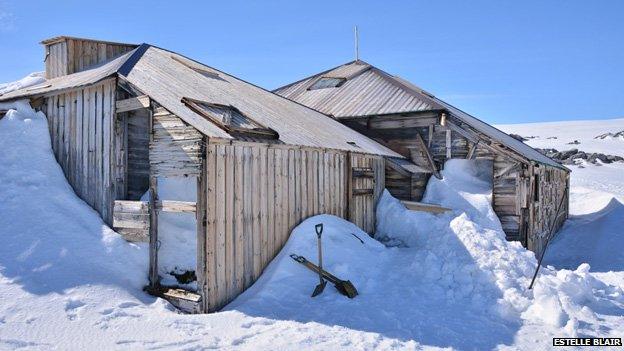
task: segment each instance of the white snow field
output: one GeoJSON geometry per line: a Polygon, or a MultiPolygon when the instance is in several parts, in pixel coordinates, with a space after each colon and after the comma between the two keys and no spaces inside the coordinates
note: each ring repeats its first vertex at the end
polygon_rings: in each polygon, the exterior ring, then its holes
{"type": "Polygon", "coordinates": [[[575,148],[587,152],[592,152],[602,153],[620,156],[624,156],[624,133],[616,134],[620,132],[624,131],[624,118],[617,119],[574,121],[550,122],[498,125],[496,127],[508,133],[514,133],[528,139],[525,143],[533,147],[542,148],[554,148],[560,151],[575,148]],[[576,140],[580,144],[571,144],[576,140]],[[604,135],[609,133],[614,135],[604,135]],[[598,137],[603,135],[603,139],[598,137]]]}
{"type": "Polygon", "coordinates": [[[547,259],[555,268],[542,268],[535,290],[526,290],[536,265],[536,257],[516,243],[507,242],[490,205],[491,185],[474,163],[461,160],[447,162],[442,181],[432,178],[425,200],[455,209],[452,213],[437,215],[408,211],[386,192],[378,207],[378,235],[386,245],[369,237],[353,224],[327,214],[310,218],[295,228],[286,245],[255,284],[221,312],[205,315],[182,315],[163,300],[146,295],[141,288],[146,283],[147,246],[128,243],[104,224],[98,215],[73,193],[51,151],[45,115],[33,112],[27,104],[19,103],[0,122],[0,346],[2,350],[166,349],[193,350],[220,348],[241,350],[434,349],[481,350],[499,349],[550,350],[553,336],[624,336],[624,293],[621,286],[622,259],[615,246],[622,247],[622,165],[590,166],[572,174],[572,217],[550,249],[562,252],[547,259]],[[317,262],[314,224],[323,223],[324,263],[327,270],[357,286],[359,294],[354,300],[343,297],[329,283],[323,294],[312,299],[310,295],[319,278],[289,257],[292,252],[317,262]]]}

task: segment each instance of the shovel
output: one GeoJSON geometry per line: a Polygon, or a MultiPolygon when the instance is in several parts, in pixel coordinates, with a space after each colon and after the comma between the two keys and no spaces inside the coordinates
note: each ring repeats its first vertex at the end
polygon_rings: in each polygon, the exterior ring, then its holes
{"type": "Polygon", "coordinates": [[[297,262],[301,264],[315,273],[321,273],[325,279],[335,285],[335,287],[338,291],[340,293],[350,298],[353,298],[358,295],[358,292],[354,285],[348,280],[342,280],[334,276],[325,270],[321,270],[315,265],[309,261],[305,257],[295,254],[291,254],[290,257],[297,262]]]}
{"type": "Polygon", "coordinates": [[[323,278],[322,269],[322,256],[321,239],[323,228],[323,224],[321,223],[315,226],[315,230],[317,235],[318,257],[319,261],[319,284],[315,288],[311,296],[314,297],[322,293],[327,283],[323,278]]]}

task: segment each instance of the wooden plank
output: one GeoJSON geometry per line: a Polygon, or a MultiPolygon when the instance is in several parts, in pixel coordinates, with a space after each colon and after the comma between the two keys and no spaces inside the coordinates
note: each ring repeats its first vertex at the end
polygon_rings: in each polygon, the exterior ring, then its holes
{"type": "Polygon", "coordinates": [[[251,191],[250,195],[252,198],[251,204],[252,232],[252,253],[253,269],[252,282],[256,280],[260,275],[263,267],[261,258],[262,256],[261,250],[262,246],[261,239],[262,234],[261,221],[261,203],[262,201],[260,197],[262,178],[261,179],[260,162],[260,148],[256,147],[251,147],[251,191]]]}
{"type": "Polygon", "coordinates": [[[419,145],[419,148],[425,155],[426,160],[428,164],[429,168],[436,178],[441,179],[442,179],[442,177],[435,163],[428,147],[426,146],[422,137],[419,133],[416,133],[415,139],[417,144],[419,145]]]}
{"type": "Polygon", "coordinates": [[[374,189],[353,189],[352,194],[354,196],[374,195],[374,189]]]}
{"type": "Polygon", "coordinates": [[[226,218],[225,225],[225,266],[226,292],[226,296],[232,296],[236,291],[236,269],[235,265],[236,261],[235,256],[236,236],[235,225],[236,217],[234,201],[235,201],[234,184],[235,175],[234,170],[235,158],[233,146],[222,146],[225,157],[225,190],[226,188],[225,198],[221,198],[221,202],[225,200],[225,214],[226,218]]]}
{"type": "Polygon", "coordinates": [[[142,96],[132,97],[127,99],[116,101],[116,113],[121,113],[150,107],[150,100],[149,96],[145,95],[140,95],[142,96]]]}
{"type": "Polygon", "coordinates": [[[479,141],[475,142],[477,143],[472,143],[472,145],[471,145],[467,155],[466,158],[467,159],[473,159],[476,153],[476,151],[479,145],[479,141]]]}
{"type": "Polygon", "coordinates": [[[150,180],[150,203],[149,207],[150,217],[150,225],[149,229],[150,233],[149,238],[149,280],[150,286],[154,287],[158,285],[159,280],[158,275],[158,212],[155,205],[159,199],[157,189],[157,178],[151,175],[150,180]]]}
{"type": "Polygon", "coordinates": [[[284,184],[282,176],[282,149],[274,149],[274,155],[275,179],[274,184],[275,188],[274,199],[274,205],[275,211],[274,215],[275,221],[275,228],[272,234],[273,238],[271,256],[274,256],[279,250],[281,242],[281,233],[283,226],[283,190],[284,184]]]}
{"type": "Polygon", "coordinates": [[[276,149],[270,148],[267,151],[267,209],[268,213],[267,217],[267,226],[268,230],[267,235],[267,250],[266,254],[267,258],[267,262],[271,260],[275,251],[276,208],[276,197],[277,197],[275,185],[275,163],[276,157],[275,153],[276,149]]]}
{"type": "Polygon", "coordinates": [[[85,87],[84,94],[85,96],[83,116],[83,194],[83,198],[88,204],[92,205],[91,194],[93,176],[92,171],[93,167],[92,156],[92,149],[94,134],[92,133],[95,129],[93,109],[94,103],[94,97],[92,94],[91,89],[85,87]]]}
{"type": "Polygon", "coordinates": [[[74,171],[76,180],[74,189],[81,198],[83,198],[83,184],[84,180],[83,175],[83,159],[84,151],[83,144],[84,146],[83,137],[83,123],[84,119],[83,112],[83,90],[78,90],[76,96],[76,112],[75,116],[76,120],[76,138],[75,142],[76,154],[76,162],[74,171]]]}
{"type": "Polygon", "coordinates": [[[371,179],[375,178],[375,171],[370,167],[355,167],[353,168],[352,169],[352,176],[355,178],[371,178],[371,179]]]}
{"type": "Polygon", "coordinates": [[[451,209],[444,207],[438,205],[425,203],[412,201],[401,200],[401,203],[408,209],[414,211],[419,211],[433,213],[437,214],[439,213],[443,213],[451,211],[451,209]]]}
{"type": "Polygon", "coordinates": [[[234,203],[235,206],[234,211],[235,224],[234,228],[235,232],[234,242],[235,254],[233,265],[234,263],[236,274],[235,289],[229,298],[233,298],[244,288],[244,262],[245,258],[244,253],[244,223],[243,219],[244,215],[243,199],[244,193],[244,188],[243,178],[244,180],[243,167],[244,149],[240,146],[236,146],[234,149],[234,203]]]}
{"type": "Polygon", "coordinates": [[[451,159],[452,157],[452,131],[450,130],[446,130],[446,157],[447,159],[451,159]]]}
{"type": "Polygon", "coordinates": [[[244,263],[243,269],[244,273],[244,281],[243,286],[245,290],[253,281],[253,275],[254,271],[253,262],[253,209],[252,204],[254,195],[252,192],[252,178],[256,176],[252,170],[252,162],[251,147],[243,147],[243,158],[242,162],[243,182],[243,192],[242,196],[243,206],[243,251],[239,253],[242,254],[244,263]]]}
{"type": "Polygon", "coordinates": [[[231,155],[225,153],[229,151],[225,146],[216,146],[216,195],[215,199],[216,217],[216,267],[216,283],[218,295],[217,302],[219,306],[225,303],[234,291],[234,288],[230,285],[235,282],[227,272],[234,272],[233,255],[234,255],[233,244],[234,242],[232,224],[234,212],[230,208],[233,204],[233,196],[228,194],[233,192],[233,188],[229,182],[234,174],[230,171],[232,162],[231,155]],[[225,208],[222,199],[226,199],[225,208]]]}
{"type": "Polygon", "coordinates": [[[103,201],[103,217],[106,223],[110,221],[110,215],[112,200],[112,191],[111,170],[112,166],[111,155],[113,119],[112,112],[112,107],[114,103],[114,85],[111,83],[105,83],[103,91],[103,121],[102,125],[103,129],[102,135],[103,139],[102,156],[102,167],[103,201]]]}
{"type": "Polygon", "coordinates": [[[180,213],[195,213],[197,208],[196,202],[181,201],[167,200],[162,200],[157,202],[156,206],[158,210],[165,212],[180,213]]]}
{"type": "Polygon", "coordinates": [[[289,185],[288,154],[289,150],[281,150],[281,155],[282,159],[281,162],[281,180],[282,190],[281,195],[282,195],[280,203],[281,207],[281,213],[282,225],[278,233],[279,237],[279,245],[274,255],[276,255],[286,242],[289,231],[289,185]]]}
{"type": "Polygon", "coordinates": [[[206,264],[207,260],[206,253],[206,224],[207,220],[206,215],[206,168],[205,161],[206,159],[205,146],[202,151],[202,163],[201,167],[202,171],[197,179],[196,194],[196,240],[197,244],[196,257],[196,266],[197,290],[201,297],[201,302],[199,306],[200,312],[208,312],[209,308],[206,304],[206,264]]]}
{"type": "Polygon", "coordinates": [[[260,216],[261,220],[260,241],[261,266],[264,268],[268,263],[271,258],[268,252],[268,246],[269,226],[268,221],[269,211],[268,206],[269,202],[268,195],[268,181],[267,158],[267,148],[262,146],[259,150],[260,154],[260,166],[259,184],[260,190],[259,194],[260,196],[260,216]]]}
{"type": "Polygon", "coordinates": [[[217,176],[216,147],[212,145],[208,145],[206,152],[205,172],[204,174],[206,181],[206,223],[205,240],[206,250],[205,254],[206,258],[205,283],[204,295],[205,299],[204,306],[207,311],[213,311],[217,309],[219,302],[219,297],[217,283],[217,231],[216,227],[218,218],[216,213],[217,203],[217,176]]]}
{"type": "Polygon", "coordinates": [[[102,161],[103,147],[103,115],[102,111],[103,101],[103,86],[99,85],[95,89],[96,102],[94,111],[95,115],[96,127],[95,133],[94,172],[95,179],[94,204],[96,209],[100,214],[103,213],[102,195],[103,189],[103,165],[102,161]]]}

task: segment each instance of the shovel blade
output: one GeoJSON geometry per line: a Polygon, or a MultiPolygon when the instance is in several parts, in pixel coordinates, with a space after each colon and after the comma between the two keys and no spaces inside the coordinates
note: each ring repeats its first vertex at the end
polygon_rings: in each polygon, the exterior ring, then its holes
{"type": "Polygon", "coordinates": [[[324,281],[323,282],[317,285],[314,290],[311,296],[314,297],[322,293],[324,290],[327,283],[328,282],[324,281]]]}
{"type": "Polygon", "coordinates": [[[339,282],[335,284],[336,289],[342,294],[346,296],[351,299],[358,295],[357,289],[355,287],[350,281],[339,281],[339,282]]]}

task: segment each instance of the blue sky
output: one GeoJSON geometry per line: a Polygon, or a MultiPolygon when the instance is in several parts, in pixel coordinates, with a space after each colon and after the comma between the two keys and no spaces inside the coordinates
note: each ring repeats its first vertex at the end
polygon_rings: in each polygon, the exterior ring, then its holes
{"type": "Polygon", "coordinates": [[[266,88],[272,89],[353,59],[353,25],[359,25],[361,58],[388,72],[405,78],[438,96],[488,122],[499,123],[584,119],[600,119],[624,117],[624,1],[352,1],[230,1],[217,3],[206,1],[56,1],[0,0],[0,82],[16,80],[33,71],[42,70],[43,50],[38,43],[42,39],[58,35],[68,35],[136,43],[146,42],[176,51],[266,88]]]}

